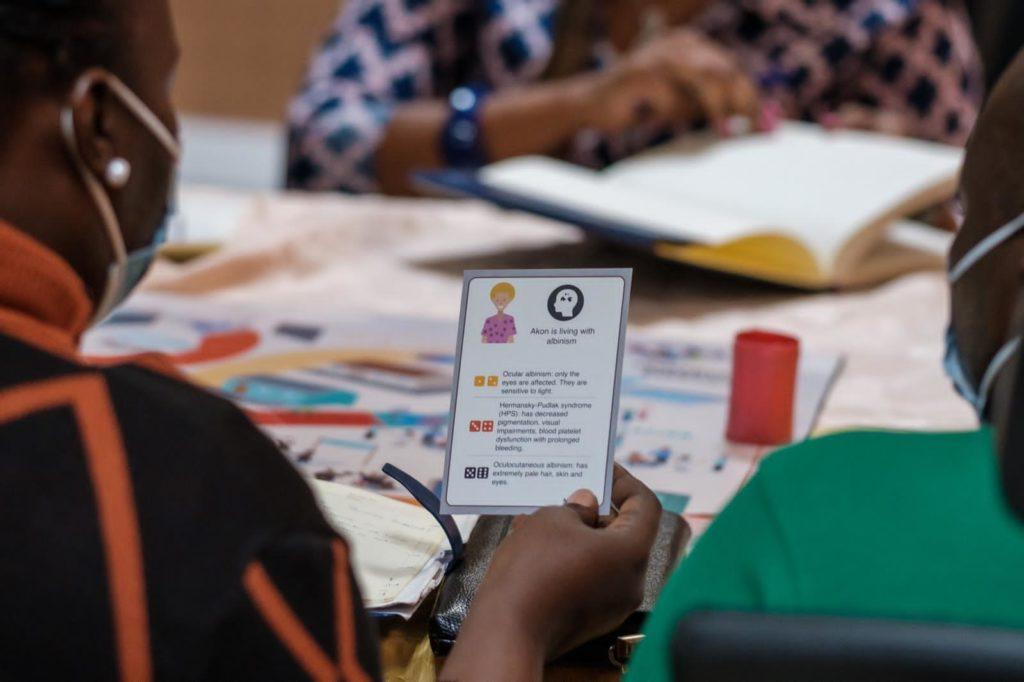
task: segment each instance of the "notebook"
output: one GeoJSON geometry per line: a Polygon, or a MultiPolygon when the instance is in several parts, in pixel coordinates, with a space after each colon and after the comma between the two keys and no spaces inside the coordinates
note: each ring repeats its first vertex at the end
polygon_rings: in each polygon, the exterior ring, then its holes
{"type": "Polygon", "coordinates": [[[358,579],[365,608],[379,611],[391,611],[404,604],[418,605],[429,590],[438,583],[443,572],[440,556],[447,547],[443,531],[430,514],[422,508],[353,487],[336,483],[311,480],[310,484],[329,522],[346,538],[352,551],[353,570],[358,579]]]}
{"type": "Polygon", "coordinates": [[[418,173],[416,179],[422,188],[443,193],[479,197],[497,204],[573,223],[594,233],[654,250],[661,257],[807,289],[848,288],[873,284],[911,270],[942,266],[948,240],[931,228],[904,219],[954,196],[963,151],[956,147],[859,131],[827,131],[813,124],[788,122],[772,133],[758,133],[723,140],[709,134],[689,135],[597,171],[542,156],[520,157],[492,164],[476,171],[447,170],[418,173]]]}

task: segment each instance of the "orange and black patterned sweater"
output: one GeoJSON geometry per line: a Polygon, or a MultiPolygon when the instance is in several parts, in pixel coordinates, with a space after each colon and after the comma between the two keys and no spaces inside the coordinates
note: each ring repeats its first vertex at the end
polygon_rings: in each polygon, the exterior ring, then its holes
{"type": "Polygon", "coordinates": [[[135,363],[96,367],[77,356],[76,345],[92,312],[83,283],[62,259],[23,233],[0,222],[0,600],[0,679],[198,680],[203,679],[378,679],[376,636],[361,604],[344,541],[327,525],[307,486],[271,443],[234,406],[192,386],[151,356],[135,363]]]}

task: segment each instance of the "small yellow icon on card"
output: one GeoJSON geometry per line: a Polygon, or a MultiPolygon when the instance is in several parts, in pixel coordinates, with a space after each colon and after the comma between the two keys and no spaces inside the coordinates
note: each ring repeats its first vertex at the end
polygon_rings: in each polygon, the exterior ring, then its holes
{"type": "Polygon", "coordinates": [[[499,377],[495,375],[487,376],[487,386],[491,387],[495,387],[499,385],[499,377]]]}
{"type": "Polygon", "coordinates": [[[479,375],[474,377],[474,387],[483,387],[485,384],[485,376],[479,375]]]}

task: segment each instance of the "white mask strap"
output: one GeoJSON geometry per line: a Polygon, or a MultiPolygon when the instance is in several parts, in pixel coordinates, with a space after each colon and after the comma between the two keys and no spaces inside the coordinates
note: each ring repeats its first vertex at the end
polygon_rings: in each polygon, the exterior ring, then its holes
{"type": "Polygon", "coordinates": [[[999,245],[1010,238],[1017,232],[1024,228],[1024,212],[1016,218],[990,234],[979,242],[954,266],[949,271],[949,283],[955,283],[974,265],[999,245]]]}
{"type": "MultiPolygon", "coordinates": [[[[61,113],[60,117],[62,132],[71,153],[75,166],[100,214],[101,219],[107,232],[109,242],[114,252],[114,264],[121,264],[127,261],[126,246],[112,202],[100,183],[84,163],[74,128],[73,109],[68,105],[61,113]]],[[[93,321],[101,320],[109,311],[112,305],[111,301],[120,287],[120,282],[108,280],[111,276],[120,277],[121,268],[108,268],[108,277],[102,299],[98,301],[93,321]]]]}
{"type": "Polygon", "coordinates": [[[162,145],[175,162],[180,159],[181,152],[180,144],[166,126],[138,96],[119,79],[112,74],[105,74],[105,82],[111,89],[132,112],[150,131],[162,145]]]}
{"type": "Polygon", "coordinates": [[[74,163],[98,209],[115,252],[115,257],[118,262],[125,260],[127,255],[123,237],[118,228],[118,220],[109,197],[100,183],[84,163],[74,127],[73,109],[67,106],[61,113],[60,117],[63,136],[70,149],[74,163]]]}
{"type": "Polygon", "coordinates": [[[992,385],[1002,369],[1012,356],[1019,348],[1021,344],[1021,337],[1017,337],[1007,342],[995,355],[989,365],[982,380],[978,393],[980,404],[978,409],[980,414],[984,414],[992,387],[992,385]]]}

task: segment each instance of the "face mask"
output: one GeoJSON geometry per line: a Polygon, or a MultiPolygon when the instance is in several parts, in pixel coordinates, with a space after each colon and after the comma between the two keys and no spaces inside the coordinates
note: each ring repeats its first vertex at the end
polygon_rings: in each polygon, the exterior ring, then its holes
{"type": "MultiPolygon", "coordinates": [[[[114,260],[109,266],[103,294],[98,302],[92,323],[100,322],[118,305],[126,299],[148,270],[167,236],[168,226],[172,213],[172,202],[168,201],[163,219],[151,243],[129,254],[110,198],[100,181],[83,161],[75,134],[72,107],[68,106],[61,112],[61,126],[66,145],[101,217],[114,252],[114,260]]],[[[103,74],[103,80],[110,90],[156,139],[176,164],[180,156],[180,145],[160,119],[121,81],[111,74],[103,74]]],[[[93,78],[82,76],[73,92],[73,101],[80,99],[93,84],[93,78]]],[[[174,185],[172,181],[171,190],[173,196],[174,185]]]]}
{"type": "MultiPolygon", "coordinates": [[[[971,404],[980,420],[985,422],[989,396],[993,385],[1000,372],[1020,346],[1022,337],[1015,337],[1007,342],[996,352],[985,371],[980,384],[976,386],[969,375],[959,350],[952,324],[947,327],[945,343],[944,368],[958,393],[971,404]]],[[[951,287],[957,283],[970,268],[996,248],[1011,238],[1024,228],[1024,213],[989,235],[972,248],[957,264],[950,268],[949,281],[951,287]]]]}

